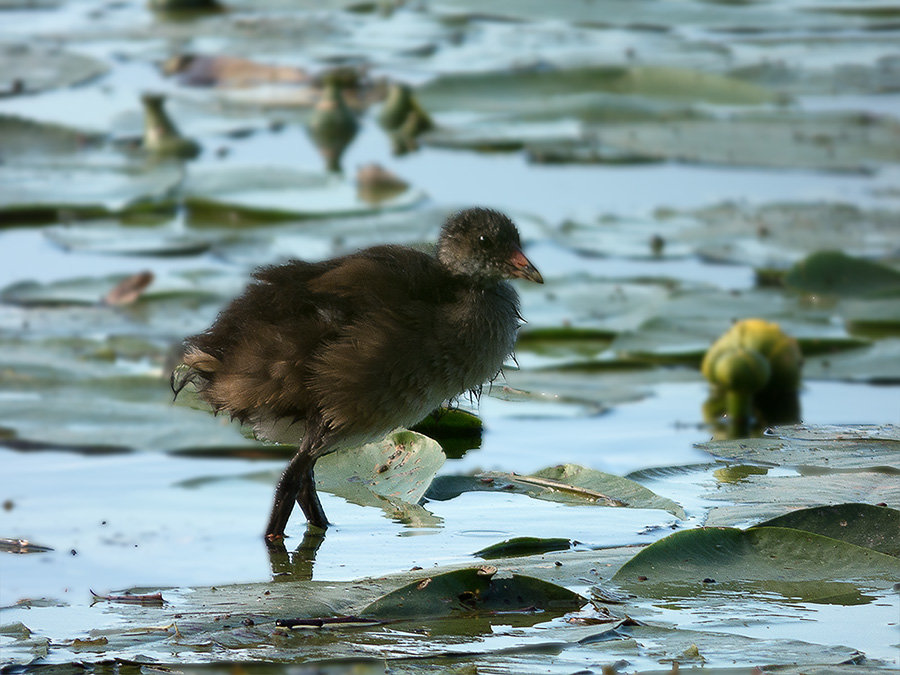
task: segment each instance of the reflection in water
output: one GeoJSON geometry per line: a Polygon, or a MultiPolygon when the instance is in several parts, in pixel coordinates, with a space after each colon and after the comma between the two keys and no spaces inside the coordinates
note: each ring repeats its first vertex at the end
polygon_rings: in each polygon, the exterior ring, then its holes
{"type": "Polygon", "coordinates": [[[289,552],[282,541],[268,542],[267,546],[273,578],[274,581],[292,581],[311,580],[313,576],[313,570],[316,554],[324,541],[326,531],[316,527],[308,526],[301,542],[294,551],[289,552]]]}
{"type": "Polygon", "coordinates": [[[421,134],[434,128],[434,124],[427,112],[421,106],[408,85],[401,83],[394,83],[389,90],[385,101],[378,116],[379,124],[391,138],[392,150],[395,155],[402,155],[418,149],[417,137],[421,134]]]}
{"type": "Polygon", "coordinates": [[[713,387],[711,395],[703,406],[704,416],[726,439],[760,434],[767,425],[799,423],[800,415],[799,394],[803,357],[797,340],[783,332],[778,324],[755,318],[749,318],[737,322],[710,347],[703,359],[700,370],[713,387]]]}
{"type": "Polygon", "coordinates": [[[327,170],[333,172],[341,172],[341,157],[357,134],[359,126],[355,116],[345,103],[340,86],[335,80],[328,82],[321,98],[307,127],[308,132],[325,162],[327,170]]]}
{"type": "Polygon", "coordinates": [[[729,414],[727,397],[724,392],[713,390],[702,406],[704,421],[714,430],[714,438],[722,440],[762,436],[767,427],[799,423],[801,419],[801,409],[798,391],[780,392],[771,393],[767,398],[755,397],[752,401],[752,412],[748,415],[729,414]]]}
{"type": "Polygon", "coordinates": [[[183,137],[170,117],[164,109],[165,96],[157,93],[144,93],[141,97],[145,115],[144,122],[143,146],[145,150],[156,155],[184,159],[192,159],[200,153],[200,145],[192,139],[183,137]]]}

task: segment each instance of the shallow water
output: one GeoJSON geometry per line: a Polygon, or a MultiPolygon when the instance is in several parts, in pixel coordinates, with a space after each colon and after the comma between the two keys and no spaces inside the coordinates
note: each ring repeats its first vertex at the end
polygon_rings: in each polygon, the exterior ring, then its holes
{"type": "MultiPolygon", "coordinates": [[[[113,255],[61,248],[47,237],[43,226],[2,220],[0,232],[0,290],[21,281],[58,282],[152,269],[160,284],[216,271],[223,279],[179,300],[153,299],[122,309],[70,306],[31,309],[0,303],[0,340],[23,361],[0,361],[0,427],[43,446],[19,451],[0,442],[0,535],[52,547],[51,553],[0,556],[0,626],[19,622],[59,643],[124,621],[109,605],[92,605],[90,592],[167,588],[166,601],[188,606],[192,587],[305,578],[340,581],[449,564],[480,563],[473,551],[518,536],[567,537],[580,549],[649,544],[679,529],[702,526],[718,483],[712,456],[694,446],[712,437],[700,409],[709,389],[691,366],[654,363],[647,378],[618,381],[614,372],[596,371],[596,390],[579,398],[481,399],[479,413],[486,425],[481,445],[443,464],[440,475],[467,474],[483,470],[529,473],[558,463],[572,463],[635,479],[685,508],[682,521],[666,511],[569,505],[498,492],[469,492],[447,501],[423,504],[433,517],[414,527],[327,493],[321,499],[332,523],[312,565],[298,554],[272,561],[260,536],[283,458],[184,457],[175,442],[114,453],[62,451],[67,444],[118,445],[123,428],[185,437],[184,446],[246,444],[240,434],[200,411],[161,407],[168,351],[184,335],[202,328],[253,266],[291,255],[320,259],[345,249],[347,240],[365,245],[394,237],[417,242],[434,236],[435,213],[477,203],[508,210],[521,225],[528,253],[558,296],[524,288],[523,315],[537,327],[572,316],[577,327],[644,326],[644,320],[668,318],[668,301],[708,289],[725,299],[751,296],[757,290],[754,266],[737,254],[717,265],[676,228],[664,232],[679,253],[655,258],[643,250],[645,228],[668,228],[665,211],[699,223],[698,210],[730,201],[748,212],[775,204],[840,204],[898,215],[897,162],[860,172],[760,168],[734,161],[730,166],[672,156],[655,163],[536,164],[525,151],[489,152],[428,146],[402,157],[391,155],[390,141],[368,112],[343,161],[348,173],[375,160],[426,194],[428,200],[346,229],[340,217],[325,225],[299,218],[252,227],[194,227],[182,207],[163,228],[208,233],[215,243],[205,252],[171,256],[113,255]],[[641,226],[614,232],[641,254],[588,253],[567,234],[566,224],[597,226],[631,219],[641,226]],[[565,293],[585,280],[622,286],[623,308],[605,306],[606,298],[565,293]],[[112,354],[104,353],[109,335],[152,342],[112,354]],[[10,607],[29,597],[59,606],[10,607]],[[646,291],[646,307],[634,299],[633,288],[646,291]],[[118,380],[125,376],[149,378],[131,386],[118,380]]],[[[525,45],[544,45],[539,58],[557,64],[631,64],[635,47],[648,63],[722,71],[742,65],[767,65],[767,48],[721,29],[717,12],[740,11],[690,2],[697,25],[676,25],[664,30],[560,20],[511,23],[478,15],[462,28],[410,7],[383,18],[322,8],[316,19],[339,30],[312,37],[308,50],[286,40],[271,44],[197,22],[195,33],[155,17],[139,3],[102,4],[86,0],[39,11],[21,8],[1,14],[0,39],[46,45],[55,41],[104,61],[111,72],[78,86],[0,99],[0,113],[123,137],[140,132],[139,92],[152,87],[169,91],[184,131],[202,138],[205,152],[187,168],[188,181],[203,170],[246,169],[248,178],[296,170],[321,172],[321,160],[301,124],[307,111],[221,104],[218,91],[181,88],[159,74],[155,64],[177,45],[322,67],[322,56],[368,54],[374,72],[424,82],[440,74],[504,67],[534,63],[525,45]],[[423,41],[436,49],[435,59],[410,56],[423,41]],[[595,52],[574,53],[572,38],[595,52]]],[[[854,607],[739,597],[731,604],[640,601],[657,622],[761,638],[778,637],[857,648],[882,665],[898,665],[897,596],[879,592],[876,601],[854,607]]],[[[813,37],[834,19],[791,10],[801,28],[769,35],[802,82],[788,109],[802,115],[846,110],[896,121],[896,95],[890,91],[829,90],[819,80],[851,66],[878,72],[877,59],[898,58],[889,41],[897,26],[882,27],[866,50],[851,45],[877,31],[860,28],[834,32],[835,48],[797,46],[797,34],[813,37]]],[[[801,420],[807,424],[899,424],[900,398],[895,352],[852,378],[809,379],[801,390],[801,420]]],[[[814,336],[846,336],[846,304],[778,292],[779,306],[760,304],[762,316],[798,324],[814,336]]],[[[518,362],[525,373],[569,360],[585,366],[620,357],[601,344],[588,356],[563,342],[564,358],[523,348],[518,362]]],[[[700,332],[659,348],[689,351],[694,341],[709,344],[711,328],[741,317],[717,314],[701,299],[684,325],[700,332]]],[[[478,111],[438,112],[439,124],[480,127],[478,111]]],[[[257,194],[302,209],[303,193],[267,192],[264,180],[257,194]]],[[[582,647],[567,654],[571,671],[603,659],[582,647]]],[[[518,645],[516,633],[496,623],[490,648],[518,645]]],[[[238,17],[266,16],[302,16],[302,10],[243,9],[238,17]]],[[[723,117],[742,107],[698,102],[694,110],[723,117]]],[[[289,526],[288,551],[300,545],[303,525],[296,514],[289,526]]],[[[580,129],[577,109],[546,128],[580,129]]],[[[76,153],[64,158],[75,166],[106,161],[76,153]]],[[[52,224],[96,225],[63,213],[52,224]]],[[[16,156],[3,161],[15,170],[34,160],[16,156]]],[[[101,223],[128,233],[118,214],[101,223]]],[[[660,666],[647,654],[632,667],[660,666]]],[[[771,475],[796,476],[795,468],[777,468],[771,475]]],[[[896,340],[895,324],[878,339],[896,340]]],[[[816,249],[815,233],[804,241],[811,251],[816,249]]],[[[760,235],[756,245],[777,249],[760,235]]]]}

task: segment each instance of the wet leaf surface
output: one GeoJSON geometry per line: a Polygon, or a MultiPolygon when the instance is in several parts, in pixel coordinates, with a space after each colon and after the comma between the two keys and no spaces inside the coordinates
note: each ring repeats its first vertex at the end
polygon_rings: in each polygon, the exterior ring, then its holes
{"type": "Polygon", "coordinates": [[[853,503],[802,509],[760,523],[760,527],[777,527],[797,529],[818,534],[875,550],[896,557],[900,557],[900,511],[884,507],[853,503]]]}
{"type": "Polygon", "coordinates": [[[792,437],[792,427],[778,427],[772,437],[744,439],[739,442],[726,441],[705,443],[699,446],[715,456],[739,463],[754,462],[772,466],[793,466],[818,467],[830,470],[888,467],[895,470],[900,469],[900,443],[894,438],[885,438],[881,433],[872,438],[865,436],[865,427],[860,429],[861,433],[847,437],[835,428],[835,436],[829,438],[824,434],[812,438],[792,437]]]}
{"type": "Polygon", "coordinates": [[[363,611],[364,615],[381,618],[400,618],[404,619],[437,617],[455,613],[561,611],[577,609],[585,603],[584,598],[561,587],[530,577],[515,574],[508,578],[495,578],[496,569],[477,568],[461,570],[424,578],[394,591],[368,605],[363,611]]]}
{"type": "Polygon", "coordinates": [[[352,502],[364,505],[378,505],[380,497],[413,505],[418,503],[445,460],[439,444],[430,438],[414,432],[404,430],[395,432],[379,443],[372,443],[351,451],[333,453],[322,458],[316,463],[317,473],[317,483],[320,488],[346,498],[352,502]]]}
{"type": "Polygon", "coordinates": [[[671,500],[660,496],[632,480],[576,465],[566,464],[547,468],[530,475],[493,472],[483,473],[476,476],[439,476],[425,494],[426,498],[440,501],[453,498],[463,492],[483,490],[523,493],[535,498],[571,504],[592,504],[603,506],[661,509],[681,518],[685,515],[683,508],[671,500]]]}
{"type": "Polygon", "coordinates": [[[900,570],[900,563],[896,558],[873,550],[820,535],[784,527],[762,526],[744,530],[729,528],[702,528],[675,533],[640,552],[616,573],[614,580],[628,585],[633,592],[669,592],[661,589],[639,591],[637,587],[651,589],[658,584],[685,584],[700,589],[705,584],[732,582],[814,582],[824,579],[879,584],[888,583],[900,570]]]}
{"type": "Polygon", "coordinates": [[[472,554],[488,560],[497,558],[514,557],[557,551],[565,551],[570,549],[573,543],[571,540],[562,538],[551,538],[519,537],[497,543],[477,551],[472,554]]]}
{"type": "MultiPolygon", "coordinates": [[[[772,516],[814,521],[797,551],[807,555],[820,535],[849,534],[840,551],[859,543],[891,549],[875,530],[892,527],[898,495],[895,416],[900,367],[897,267],[897,11],[883,4],[680,2],[446,0],[430,5],[235,0],[224,11],[178,17],[141,4],[3,0],[0,94],[0,387],[3,535],[52,548],[35,555],[3,555],[1,651],[30,672],[171,669],[187,672],[361,671],[567,673],[616,669],[669,672],[675,664],[726,673],[757,666],[795,672],[874,672],[892,666],[896,602],[881,580],[844,583],[821,549],[800,580],[753,579],[735,562],[733,580],[670,585],[659,598],[618,595],[617,605],[600,602],[611,575],[643,546],[700,524],[751,527],[772,516]],[[259,444],[188,397],[173,406],[165,380],[183,336],[202,330],[246,282],[251,267],[291,257],[316,260],[382,242],[429,245],[447,213],[478,202],[510,212],[547,284],[522,288],[524,325],[516,359],[481,399],[480,417],[452,430],[474,435],[444,456],[421,438],[327,458],[317,476],[337,483],[323,498],[336,523],[324,539],[302,538],[302,522],[291,522],[290,550],[267,551],[258,538],[273,484],[292,449],[259,444]],[[699,356],[733,321],[753,316],[776,322],[800,341],[806,359],[800,405],[807,426],[693,449],[716,432],[703,425],[699,356]],[[518,610],[373,625],[331,624],[404,586],[472,566],[471,553],[497,541],[515,547],[528,538],[588,541],[591,547],[494,559],[502,594],[518,610]],[[306,130],[325,72],[338,68],[361,129],[344,156],[347,175],[329,175],[306,130]],[[204,147],[196,163],[157,164],[135,148],[142,126],[140,95],[164,91],[173,123],[204,147]],[[403,149],[377,125],[386,89],[407,82],[436,127],[403,149]],[[562,615],[520,606],[517,593],[550,597],[543,583],[596,601],[562,615]],[[352,177],[374,163],[400,178],[403,191],[373,199],[352,177]],[[146,269],[154,281],[114,306],[102,302],[117,284],[146,269]],[[131,594],[165,597],[163,607],[91,602],[90,588],[112,597],[131,594]],[[182,81],[161,72],[161,63],[195,54],[203,67],[182,81]],[[578,476],[524,476],[552,462],[579,464],[578,476]],[[842,251],[814,275],[785,274],[799,260],[808,268],[828,250],[842,251]],[[451,499],[418,504],[433,475],[451,499]],[[621,473],[652,494],[620,495],[621,473]],[[321,630],[284,629],[277,621],[321,621],[321,630]],[[823,427],[846,421],[874,422],[874,427],[823,427]],[[593,504],[618,502],[642,507],[596,509],[593,504]]],[[[760,542],[733,552],[764,558],[760,542]]],[[[451,414],[427,433],[450,433],[451,414]]]]}
{"type": "Polygon", "coordinates": [[[0,95],[21,95],[34,94],[43,90],[74,86],[99,77],[107,72],[107,66],[101,61],[83,54],[68,52],[61,50],[23,44],[4,44],[0,50],[0,70],[3,74],[0,84],[0,95]]]}

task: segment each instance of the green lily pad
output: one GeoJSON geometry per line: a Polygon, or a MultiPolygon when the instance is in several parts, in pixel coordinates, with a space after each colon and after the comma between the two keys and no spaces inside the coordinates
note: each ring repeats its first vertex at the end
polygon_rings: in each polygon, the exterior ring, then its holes
{"type": "Polygon", "coordinates": [[[316,464],[317,486],[324,490],[364,505],[378,504],[378,496],[410,504],[418,504],[445,459],[439,444],[426,436],[407,430],[402,430],[393,433],[380,442],[367,444],[359,448],[339,451],[320,458],[316,464]]]}
{"type": "Polygon", "coordinates": [[[745,479],[750,476],[755,475],[766,475],[770,469],[764,467],[749,465],[732,465],[716,469],[713,473],[714,477],[719,481],[725,483],[735,483],[745,479]]]}
{"type": "Polygon", "coordinates": [[[713,507],[706,515],[705,526],[745,526],[793,512],[800,508],[812,508],[831,503],[860,503],[869,500],[886,504],[895,509],[900,509],[900,487],[893,470],[876,467],[868,470],[839,469],[833,470],[812,467],[803,469],[801,475],[780,475],[771,473],[764,475],[751,475],[738,483],[720,484],[715,491],[704,494],[704,498],[714,502],[725,502],[720,506],[713,507]]]}
{"type": "Polygon", "coordinates": [[[561,538],[516,537],[491,545],[472,554],[487,560],[501,558],[525,556],[557,551],[570,550],[572,543],[570,539],[561,538]]]}
{"type": "Polygon", "coordinates": [[[821,294],[843,296],[894,296],[900,294],[900,272],[892,268],[880,264],[849,256],[840,251],[824,251],[813,254],[799,262],[790,269],[784,279],[786,285],[793,290],[809,294],[821,294]]]}
{"type": "Polygon", "coordinates": [[[832,202],[781,202],[755,206],[734,202],[727,202],[681,214],[680,220],[693,218],[700,222],[673,235],[677,241],[691,244],[704,259],[731,264],[751,264],[756,268],[784,270],[810,254],[827,249],[838,250],[875,259],[884,256],[895,236],[896,214],[886,209],[865,209],[848,203],[832,202]]]}
{"type": "Polygon", "coordinates": [[[32,94],[47,90],[74,86],[99,77],[108,71],[107,67],[102,61],[80,53],[24,44],[7,44],[0,47],[0,93],[32,94]]]}
{"type": "Polygon", "coordinates": [[[758,527],[777,527],[797,529],[818,534],[875,550],[896,557],[900,557],[900,511],[894,509],[859,503],[832,505],[798,510],[760,523],[758,527]]]}
{"type": "Polygon", "coordinates": [[[28,119],[0,114],[0,143],[4,149],[4,155],[9,163],[9,158],[61,155],[83,152],[88,148],[96,146],[101,142],[102,136],[63,126],[43,123],[28,119]]]}
{"type": "Polygon", "coordinates": [[[891,337],[879,340],[866,348],[832,354],[824,354],[807,358],[804,364],[804,373],[808,378],[891,384],[900,382],[900,338],[891,337]]]}
{"type": "Polygon", "coordinates": [[[480,437],[483,430],[483,424],[480,418],[473,413],[457,408],[443,408],[432,413],[416,425],[412,430],[434,438],[480,437]]]}
{"type": "Polygon", "coordinates": [[[263,221],[360,215],[414,207],[425,198],[420,190],[410,189],[375,206],[360,198],[355,184],[340,175],[265,167],[233,167],[197,170],[191,174],[185,192],[191,220],[222,222],[263,221]],[[225,219],[225,214],[233,214],[225,219]]]}
{"type": "MultiPolygon", "coordinates": [[[[853,172],[869,172],[879,165],[900,162],[900,149],[890,142],[894,132],[889,123],[851,116],[827,115],[806,115],[736,116],[730,119],[674,121],[662,124],[614,124],[598,128],[594,137],[595,148],[608,148],[636,159],[724,165],[807,169],[853,172]]],[[[578,159],[587,149],[582,145],[572,147],[573,158],[578,159]]],[[[556,154],[557,162],[563,155],[565,148],[560,148],[556,154]]],[[[588,145],[587,152],[596,149],[588,145]]]]}
{"type": "Polygon", "coordinates": [[[583,98],[586,92],[601,92],[623,96],[638,96],[684,103],[700,101],[726,105],[756,105],[776,102],[778,96],[767,89],[712,73],[660,66],[594,66],[582,68],[533,70],[524,72],[501,71],[485,73],[444,75],[417,90],[416,95],[428,111],[457,110],[488,112],[514,112],[519,115],[539,112],[543,106],[562,97],[583,98]]]}
{"type": "Polygon", "coordinates": [[[496,569],[481,568],[477,569],[464,569],[423,578],[391,592],[375,601],[362,610],[361,615],[366,617],[403,619],[443,617],[459,613],[470,614],[482,612],[532,612],[536,610],[553,611],[560,613],[580,608],[587,601],[583,597],[564,588],[533,577],[514,574],[507,578],[495,578],[496,569]]]}
{"type": "MultiPolygon", "coordinates": [[[[114,274],[101,277],[80,277],[45,283],[33,281],[22,281],[14,283],[0,290],[0,301],[29,308],[37,308],[99,305],[111,290],[132,275],[114,274]]],[[[179,272],[154,278],[140,297],[141,302],[153,301],[162,303],[176,299],[191,299],[195,301],[208,299],[221,300],[237,294],[241,289],[244,280],[220,271],[213,271],[206,274],[196,275],[190,272],[179,272]]],[[[191,309],[184,306],[183,311],[191,309]]]]}
{"type": "MultiPolygon", "coordinates": [[[[775,24],[783,30],[810,30],[831,27],[847,28],[845,22],[863,13],[850,10],[847,15],[833,16],[805,11],[787,12],[769,4],[742,0],[724,0],[641,5],[613,0],[604,0],[588,4],[575,0],[562,0],[549,4],[536,0],[493,0],[490,4],[490,15],[516,21],[564,21],[577,25],[596,25],[600,16],[603,25],[617,28],[644,27],[649,30],[673,30],[685,25],[707,30],[733,30],[738,26],[751,35],[770,30],[775,24]]],[[[460,19],[485,16],[485,4],[477,0],[442,0],[437,9],[448,16],[460,19]]]]}
{"type": "Polygon", "coordinates": [[[766,581],[785,582],[833,580],[893,583],[900,571],[900,560],[880,552],[813,533],[781,527],[755,527],[747,530],[728,528],[701,528],[677,532],[647,547],[621,568],[612,579],[632,587],[636,584],[665,584],[678,583],[702,586],[705,579],[713,579],[716,583],[727,582],[766,581]]]}
{"type": "Polygon", "coordinates": [[[179,166],[165,163],[138,167],[116,159],[103,164],[71,161],[24,165],[6,164],[0,165],[0,213],[7,224],[32,220],[57,220],[59,212],[67,212],[87,218],[101,217],[128,209],[140,209],[155,201],[167,198],[183,179],[179,166]]]}
{"type": "Polygon", "coordinates": [[[440,501],[451,499],[466,491],[494,491],[499,490],[527,495],[534,498],[577,505],[594,504],[601,506],[621,506],[664,510],[680,518],[686,517],[683,508],[672,500],[660,496],[634,481],[618,476],[572,464],[566,464],[547,468],[530,475],[496,472],[481,473],[476,476],[441,476],[436,479],[426,494],[426,498],[440,501]]]}
{"type": "Polygon", "coordinates": [[[778,427],[771,436],[737,441],[712,441],[696,446],[718,457],[742,464],[754,463],[772,466],[816,466],[832,470],[883,467],[900,468],[900,441],[890,438],[869,438],[862,435],[845,437],[840,430],[845,427],[832,428],[831,438],[823,434],[811,439],[791,436],[793,427],[778,427]]]}
{"type": "Polygon", "coordinates": [[[123,227],[109,223],[102,222],[90,225],[85,224],[50,227],[44,229],[45,236],[59,246],[69,251],[118,255],[169,256],[194,255],[208,250],[213,242],[212,238],[201,234],[163,225],[156,227],[123,227]]]}

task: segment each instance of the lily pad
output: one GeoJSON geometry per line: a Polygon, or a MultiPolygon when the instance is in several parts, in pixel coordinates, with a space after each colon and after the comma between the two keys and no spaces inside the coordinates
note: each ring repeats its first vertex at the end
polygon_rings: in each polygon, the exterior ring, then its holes
{"type": "Polygon", "coordinates": [[[774,472],[764,475],[751,475],[737,483],[720,485],[715,491],[706,493],[703,497],[713,502],[726,502],[709,510],[705,520],[706,526],[742,526],[754,524],[764,519],[778,517],[795,511],[799,508],[812,508],[831,503],[860,503],[872,500],[900,510],[900,486],[892,469],[875,468],[868,470],[839,469],[834,472],[814,467],[804,469],[801,475],[779,475],[774,472]]]}
{"type": "Polygon", "coordinates": [[[717,582],[769,581],[784,582],[832,580],[843,581],[860,581],[880,584],[893,583],[900,571],[900,560],[880,552],[813,533],[780,527],[756,527],[746,530],[727,528],[701,528],[677,532],[647,547],[621,568],[613,578],[620,583],[649,585],[678,583],[702,586],[706,578],[717,582]]]}
{"type": "Polygon", "coordinates": [[[900,294],[900,272],[884,265],[849,256],[841,251],[823,251],[811,255],[798,263],[788,271],[784,281],[790,289],[809,294],[821,294],[841,296],[895,296],[900,294]]]}
{"type": "MultiPolygon", "coordinates": [[[[117,274],[104,277],[82,277],[55,282],[43,283],[32,281],[20,281],[0,290],[0,301],[31,308],[42,307],[82,306],[99,305],[109,292],[130,276],[117,274]]],[[[200,298],[207,297],[218,297],[185,277],[172,276],[154,281],[141,296],[142,301],[153,300],[164,300],[176,296],[200,298]]]]}
{"type": "Polygon", "coordinates": [[[393,433],[380,442],[367,444],[359,448],[332,453],[319,459],[316,464],[317,484],[319,488],[346,498],[355,503],[370,504],[377,502],[377,496],[412,504],[419,502],[445,459],[439,444],[426,436],[407,430],[401,430],[393,433]]]}
{"type": "Polygon", "coordinates": [[[482,473],[475,476],[442,476],[437,478],[426,494],[426,498],[440,501],[447,500],[467,491],[499,490],[527,495],[534,498],[577,505],[594,504],[601,506],[622,506],[664,510],[680,518],[686,517],[683,508],[672,500],[660,496],[634,481],[618,476],[572,464],[567,464],[547,468],[530,475],[495,472],[482,473]]]}
{"type": "Polygon", "coordinates": [[[798,510],[760,523],[759,527],[778,527],[796,529],[818,534],[868,548],[896,557],[900,557],[900,511],[890,508],[858,503],[831,505],[798,510]]]}
{"type": "Polygon", "coordinates": [[[692,70],[659,66],[593,66],[580,68],[562,69],[549,68],[522,72],[501,71],[486,73],[445,75],[436,79],[417,90],[416,95],[428,111],[455,110],[490,112],[514,112],[518,115],[534,114],[561,97],[583,98],[586,92],[601,92],[623,96],[639,96],[683,103],[700,101],[725,105],[756,105],[776,102],[777,94],[764,88],[715,74],[692,70]]]}
{"type": "Polygon", "coordinates": [[[900,381],[900,338],[886,338],[877,341],[868,348],[810,357],[804,363],[804,373],[808,378],[838,380],[854,382],[866,382],[879,384],[895,384],[900,381]]]}
{"type": "Polygon", "coordinates": [[[842,437],[838,428],[834,428],[834,436],[809,439],[791,437],[791,427],[779,427],[773,436],[735,441],[712,441],[696,446],[718,457],[742,464],[755,463],[772,466],[816,466],[832,470],[880,467],[889,467],[900,470],[900,441],[890,439],[842,437]]]}
{"type": "Polygon", "coordinates": [[[192,172],[185,191],[191,220],[214,220],[220,225],[225,222],[256,221],[334,217],[377,213],[383,211],[410,208],[425,199],[420,190],[410,189],[375,206],[362,199],[354,182],[338,175],[267,167],[238,167],[199,170],[192,172]],[[224,214],[233,214],[227,219],[224,214]]]}
{"type": "Polygon", "coordinates": [[[470,614],[482,612],[531,612],[538,610],[561,612],[577,609],[587,602],[585,598],[564,588],[533,577],[514,574],[507,578],[495,578],[496,568],[480,568],[459,570],[422,578],[387,594],[367,606],[361,613],[365,617],[402,619],[406,620],[449,616],[457,613],[470,614]]]}
{"type": "Polygon", "coordinates": [[[432,413],[416,425],[413,430],[434,438],[480,437],[483,430],[483,423],[478,416],[470,412],[457,408],[443,408],[432,413]]]}
{"type": "Polygon", "coordinates": [[[4,150],[4,156],[7,164],[12,157],[18,158],[39,156],[43,157],[81,152],[100,143],[102,136],[59,125],[47,124],[24,118],[0,114],[0,141],[4,150]]]}
{"type": "Polygon", "coordinates": [[[89,56],[59,49],[23,44],[7,44],[0,47],[0,94],[32,94],[46,90],[73,86],[101,76],[107,72],[107,66],[101,61],[89,56]]]}
{"type": "Polygon", "coordinates": [[[212,238],[195,232],[189,232],[177,227],[163,225],[156,227],[124,227],[114,224],[101,222],[94,224],[85,224],[50,227],[44,230],[44,234],[53,242],[66,250],[72,251],[118,255],[167,256],[196,255],[209,249],[212,243],[212,238]]]}
{"type": "Polygon", "coordinates": [[[489,560],[499,558],[526,556],[556,551],[564,551],[570,549],[573,543],[570,539],[560,538],[516,537],[492,545],[477,551],[473,555],[489,560]]]}
{"type": "MultiPolygon", "coordinates": [[[[746,117],[737,116],[731,119],[674,121],[662,124],[619,124],[599,127],[594,137],[594,145],[626,153],[636,159],[741,166],[808,169],[851,172],[868,172],[879,166],[900,161],[900,150],[890,141],[894,133],[889,123],[849,116],[807,114],[802,117],[782,115],[746,117]]],[[[577,158],[585,149],[583,144],[572,148],[573,157],[577,158]]],[[[556,153],[557,160],[563,155],[561,150],[556,153]]]]}
{"type": "Polygon", "coordinates": [[[7,224],[37,219],[56,220],[60,212],[76,214],[83,217],[100,217],[129,209],[141,209],[154,202],[167,199],[182,181],[182,169],[172,164],[158,164],[146,167],[135,167],[119,160],[112,160],[104,164],[71,161],[24,165],[20,166],[9,164],[0,165],[0,213],[7,224]]]}

